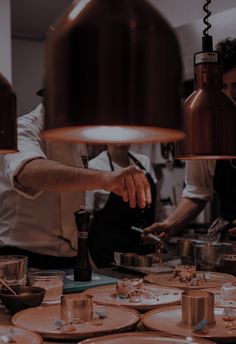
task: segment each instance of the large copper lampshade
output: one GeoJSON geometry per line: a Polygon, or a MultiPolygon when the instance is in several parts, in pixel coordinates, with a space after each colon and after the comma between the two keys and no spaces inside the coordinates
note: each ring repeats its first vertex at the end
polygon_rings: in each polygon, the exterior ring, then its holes
{"type": "Polygon", "coordinates": [[[14,91],[12,87],[5,77],[0,73],[0,154],[4,154],[16,152],[17,148],[17,139],[16,118],[16,96],[14,91]]]}
{"type": "Polygon", "coordinates": [[[208,53],[200,53],[195,55],[195,79],[196,89],[186,100],[184,104],[184,125],[186,133],[186,139],[176,144],[176,158],[185,159],[228,159],[236,157],[236,104],[222,89],[222,69],[219,60],[219,52],[210,52],[208,53]]]}
{"type": "Polygon", "coordinates": [[[181,63],[179,47],[175,34],[164,18],[151,6],[147,0],[86,0],[84,1],[75,1],[65,14],[55,25],[48,36],[46,51],[46,69],[45,73],[46,85],[46,109],[44,138],[51,140],[77,142],[109,143],[116,142],[149,142],[176,141],[181,139],[185,136],[182,130],[180,97],[181,63]]]}
{"type": "Polygon", "coordinates": [[[183,113],[184,119],[184,126],[186,134],[186,139],[181,142],[176,143],[176,158],[185,159],[228,159],[236,157],[236,104],[227,94],[223,92],[223,82],[222,69],[219,52],[213,50],[212,36],[208,35],[208,31],[211,25],[207,20],[211,13],[208,9],[208,5],[210,4],[211,0],[207,0],[203,8],[206,14],[203,20],[207,27],[203,30],[204,35],[202,38],[202,52],[194,54],[194,69],[195,91],[185,100],[183,113]]]}

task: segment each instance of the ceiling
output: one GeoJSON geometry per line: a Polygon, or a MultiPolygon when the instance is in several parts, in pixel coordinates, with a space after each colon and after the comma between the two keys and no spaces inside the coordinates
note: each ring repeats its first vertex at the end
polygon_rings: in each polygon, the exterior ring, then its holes
{"type": "MultiPolygon", "coordinates": [[[[56,20],[69,4],[73,2],[73,0],[11,0],[12,24],[12,31],[13,37],[33,39],[40,40],[44,40],[49,26],[56,20]]],[[[202,18],[203,14],[202,6],[205,4],[206,0],[149,0],[165,17],[173,27],[177,27],[195,20],[202,18]]],[[[213,14],[236,6],[236,0],[213,0],[209,7],[213,14]]]]}
{"type": "Polygon", "coordinates": [[[19,37],[33,39],[43,40],[49,27],[59,16],[70,3],[72,3],[72,0],[11,0],[11,11],[12,29],[12,33],[13,37],[19,37]]]}

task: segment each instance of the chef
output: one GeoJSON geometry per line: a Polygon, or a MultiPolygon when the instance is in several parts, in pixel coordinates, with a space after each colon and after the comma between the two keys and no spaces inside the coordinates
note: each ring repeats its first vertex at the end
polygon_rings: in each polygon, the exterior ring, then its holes
{"type": "Polygon", "coordinates": [[[150,247],[141,245],[140,234],[131,230],[131,225],[144,227],[154,222],[155,216],[156,185],[157,181],[149,158],[145,155],[139,154],[129,151],[130,145],[126,144],[112,144],[107,146],[109,148],[90,161],[88,167],[105,171],[119,171],[129,166],[135,166],[145,173],[149,183],[152,195],[152,202],[149,207],[142,210],[139,208],[131,208],[128,203],[124,203],[121,197],[113,192],[101,190],[86,191],[86,206],[93,211],[93,219],[89,234],[89,247],[91,255],[97,267],[105,267],[110,265],[114,260],[114,252],[137,252],[144,253],[149,251],[150,247]]]}
{"type": "Polygon", "coordinates": [[[132,166],[120,171],[106,172],[84,169],[81,157],[83,145],[74,145],[51,142],[47,143],[42,140],[41,134],[44,124],[44,107],[41,103],[37,108],[28,114],[18,118],[18,150],[16,154],[0,155],[0,255],[7,254],[27,255],[29,260],[29,266],[40,268],[54,268],[73,267],[77,253],[77,230],[75,224],[73,212],[79,209],[81,204],[84,204],[84,190],[96,189],[100,188],[119,195],[123,201],[129,202],[131,208],[138,206],[143,208],[151,202],[150,186],[142,170],[132,166]]]}
{"type": "MultiPolygon", "coordinates": [[[[155,223],[145,229],[145,235],[151,232],[155,232],[163,236],[171,236],[196,217],[204,208],[209,200],[213,198],[214,191],[218,195],[220,206],[220,216],[213,223],[209,230],[209,235],[212,240],[218,240],[223,241],[229,239],[235,239],[236,235],[236,159],[228,160],[191,160],[186,163],[186,174],[185,179],[186,185],[183,191],[183,196],[176,210],[162,222],[155,223]]],[[[236,101],[236,39],[227,38],[216,45],[216,50],[220,51],[223,65],[223,84],[224,90],[232,99],[236,101]]]]}

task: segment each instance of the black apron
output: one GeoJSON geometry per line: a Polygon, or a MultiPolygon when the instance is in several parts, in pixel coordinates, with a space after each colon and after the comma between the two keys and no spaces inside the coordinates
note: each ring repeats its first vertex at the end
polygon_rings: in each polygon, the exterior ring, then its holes
{"type": "Polygon", "coordinates": [[[227,220],[231,222],[236,219],[236,159],[232,160],[217,160],[216,165],[214,179],[214,189],[218,196],[220,203],[220,216],[227,220]]]}
{"type": "MultiPolygon", "coordinates": [[[[143,245],[140,239],[140,233],[131,230],[131,226],[145,227],[150,225],[154,222],[155,214],[156,186],[150,174],[148,172],[146,175],[150,185],[152,197],[152,204],[144,209],[130,207],[128,202],[124,202],[121,197],[112,192],[110,194],[107,202],[104,208],[94,213],[94,217],[89,232],[89,245],[90,253],[97,267],[105,267],[110,265],[114,260],[114,252],[131,252],[148,253],[151,249],[149,245],[143,245]]],[[[145,170],[144,166],[133,156],[128,152],[129,156],[140,169],[145,170]]],[[[107,153],[111,169],[111,171],[115,171],[109,154],[107,153]]]]}

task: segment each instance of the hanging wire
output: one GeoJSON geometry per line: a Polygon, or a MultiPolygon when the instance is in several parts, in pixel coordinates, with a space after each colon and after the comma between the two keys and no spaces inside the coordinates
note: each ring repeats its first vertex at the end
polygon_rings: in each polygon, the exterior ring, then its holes
{"type": "Polygon", "coordinates": [[[203,31],[202,44],[203,52],[208,52],[213,50],[212,36],[210,36],[208,32],[211,27],[211,25],[208,20],[211,14],[211,12],[208,8],[208,7],[211,2],[211,0],[206,0],[206,2],[204,6],[203,5],[203,9],[206,14],[203,19],[203,23],[204,23],[206,27],[205,28],[203,31]]]}
{"type": "Polygon", "coordinates": [[[211,2],[211,0],[206,0],[206,2],[204,6],[203,5],[203,9],[206,14],[203,19],[203,21],[206,26],[206,27],[203,31],[203,35],[205,36],[209,36],[208,32],[211,27],[211,25],[208,20],[208,19],[211,15],[211,11],[208,8],[208,6],[211,2]]]}

